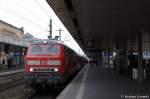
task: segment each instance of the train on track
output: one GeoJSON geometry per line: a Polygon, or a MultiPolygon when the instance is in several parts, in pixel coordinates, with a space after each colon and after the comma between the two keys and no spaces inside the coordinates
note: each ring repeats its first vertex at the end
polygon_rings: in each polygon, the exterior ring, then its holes
{"type": "Polygon", "coordinates": [[[74,51],[70,48],[64,44],[58,41],[46,39],[45,40],[39,39],[37,40],[32,40],[29,45],[27,53],[25,57],[25,82],[26,86],[36,88],[37,85],[42,84],[42,85],[45,84],[51,86],[62,86],[68,79],[70,77],[74,74],[81,68],[83,67],[86,62],[86,58],[83,57],[79,55],[74,51]]]}

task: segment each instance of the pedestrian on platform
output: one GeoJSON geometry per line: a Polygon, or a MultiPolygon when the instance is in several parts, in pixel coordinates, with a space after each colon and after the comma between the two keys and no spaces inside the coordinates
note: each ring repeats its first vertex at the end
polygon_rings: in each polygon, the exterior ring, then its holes
{"type": "Polygon", "coordinates": [[[9,58],[7,60],[7,66],[9,70],[10,68],[10,66],[11,62],[9,58]]]}

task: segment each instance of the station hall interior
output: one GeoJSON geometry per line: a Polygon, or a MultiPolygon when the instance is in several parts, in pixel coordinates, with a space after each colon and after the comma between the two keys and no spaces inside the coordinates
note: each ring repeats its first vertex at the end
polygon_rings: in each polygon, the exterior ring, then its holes
{"type": "MultiPolygon", "coordinates": [[[[144,62],[149,63],[148,55],[150,50],[150,18],[149,20],[150,12],[150,6],[149,8],[150,1],[137,0],[130,1],[132,0],[60,0],[47,0],[48,3],[52,8],[59,18],[82,48],[89,58],[92,58],[98,60],[102,62],[102,56],[108,57],[106,58],[108,59],[103,61],[111,60],[111,53],[117,53],[117,59],[116,59],[118,64],[116,66],[118,75],[121,71],[128,70],[129,61],[130,56],[135,56],[138,63],[135,65],[139,65],[137,66],[138,72],[138,81],[140,82],[144,80],[144,70],[145,66],[144,62]],[[105,55],[109,53],[110,57],[107,55],[105,55]]],[[[107,62],[108,65],[110,65],[110,62],[107,62]]],[[[149,71],[150,72],[148,69],[147,71],[147,75],[149,71]]]]}

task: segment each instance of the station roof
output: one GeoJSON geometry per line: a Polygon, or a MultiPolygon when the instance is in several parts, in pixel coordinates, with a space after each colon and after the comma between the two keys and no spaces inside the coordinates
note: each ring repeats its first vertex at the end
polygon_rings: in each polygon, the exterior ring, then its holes
{"type": "MultiPolygon", "coordinates": [[[[143,33],[147,33],[149,37],[150,17],[150,0],[47,0],[48,3],[52,8],[58,16],[62,22],[70,32],[75,39],[84,50],[87,50],[87,42],[90,41],[94,41],[94,45],[96,49],[97,48],[107,49],[109,45],[111,49],[115,49],[115,47],[118,43],[119,47],[125,48],[124,47],[124,45],[129,44],[126,46],[133,45],[130,43],[133,42],[137,42],[137,35],[139,32],[143,33]]],[[[148,39],[144,39],[145,41],[143,42],[149,42],[149,38],[148,39]]],[[[135,46],[136,46],[136,44],[132,44],[135,46]]]]}

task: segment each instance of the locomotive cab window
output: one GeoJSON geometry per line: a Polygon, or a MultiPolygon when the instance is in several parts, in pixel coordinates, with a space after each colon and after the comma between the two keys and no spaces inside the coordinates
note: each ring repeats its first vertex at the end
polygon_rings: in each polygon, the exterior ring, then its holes
{"type": "Polygon", "coordinates": [[[46,54],[59,53],[59,46],[57,45],[47,45],[46,50],[46,54]]]}
{"type": "Polygon", "coordinates": [[[42,46],[38,45],[33,45],[35,46],[32,46],[29,52],[31,54],[41,54],[42,52],[42,46]]]}

